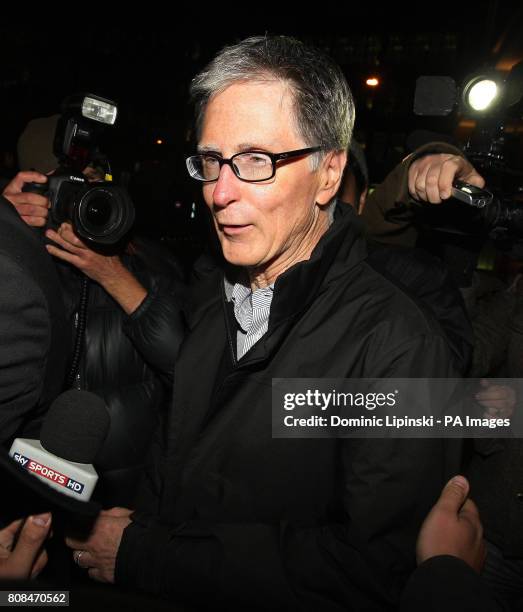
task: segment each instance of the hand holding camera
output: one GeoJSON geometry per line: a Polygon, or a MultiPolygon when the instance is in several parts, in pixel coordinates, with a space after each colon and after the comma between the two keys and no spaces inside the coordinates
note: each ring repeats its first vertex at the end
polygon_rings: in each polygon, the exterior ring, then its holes
{"type": "Polygon", "coordinates": [[[71,222],[77,236],[90,243],[100,245],[113,245],[121,241],[133,226],[135,216],[133,204],[125,190],[113,184],[111,180],[98,180],[102,177],[110,179],[111,173],[108,161],[99,151],[98,144],[107,125],[113,125],[116,119],[116,106],[112,101],[89,94],[80,96],[72,96],[64,102],[60,119],[57,124],[53,145],[53,155],[60,162],[57,170],[47,177],[37,172],[20,172],[4,191],[3,195],[9,199],[24,220],[33,227],[44,227],[47,219],[51,227],[58,228],[62,223],[71,222]],[[99,171],[94,165],[103,166],[99,171]]]}
{"type": "Polygon", "coordinates": [[[71,223],[62,223],[56,231],[52,229],[47,229],[45,235],[51,241],[57,246],[46,244],[46,248],[50,254],[62,260],[70,263],[89,277],[103,285],[104,281],[122,272],[124,268],[118,255],[109,255],[101,254],[92,249],[83,241],[77,236],[72,227],[71,223]]]}
{"type": "Polygon", "coordinates": [[[409,169],[408,180],[409,194],[418,201],[423,201],[438,205],[444,200],[451,197],[454,183],[458,179],[466,183],[481,189],[485,186],[485,182],[468,160],[457,155],[447,154],[431,154],[413,161],[409,169]]]}
{"type": "Polygon", "coordinates": [[[25,183],[22,189],[23,193],[48,197],[51,223],[56,226],[66,222],[71,222],[75,232],[84,239],[95,244],[110,245],[117,243],[127,234],[134,222],[134,209],[129,197],[123,189],[106,181],[91,184],[82,174],[72,174],[62,170],[48,177],[47,183],[35,182],[25,183]]]}
{"type": "Polygon", "coordinates": [[[42,227],[46,225],[49,211],[49,201],[47,197],[38,191],[28,192],[24,190],[24,185],[30,183],[43,187],[44,193],[47,188],[47,183],[48,177],[40,173],[32,171],[24,171],[17,174],[4,190],[3,194],[13,205],[22,219],[31,227],[42,227]]]}

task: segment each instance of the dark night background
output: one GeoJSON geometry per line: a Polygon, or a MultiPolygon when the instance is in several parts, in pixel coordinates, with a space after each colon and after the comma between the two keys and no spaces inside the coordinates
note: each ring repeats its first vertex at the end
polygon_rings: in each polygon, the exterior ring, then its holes
{"type": "Polygon", "coordinates": [[[356,137],[366,148],[372,182],[378,182],[408,152],[407,137],[415,128],[454,134],[460,118],[455,113],[447,119],[416,118],[412,111],[415,83],[419,75],[450,75],[459,83],[467,75],[485,66],[506,70],[523,56],[523,13],[520,3],[490,1],[474,3],[425,3],[421,6],[407,3],[384,7],[376,2],[312,8],[285,5],[285,16],[278,16],[278,3],[268,3],[263,7],[221,4],[212,14],[197,6],[175,18],[177,5],[162,10],[141,6],[142,15],[135,11],[136,21],[129,26],[120,18],[106,16],[97,23],[96,11],[89,9],[84,19],[78,10],[67,27],[64,13],[59,21],[24,23],[19,28],[2,26],[1,45],[3,61],[0,69],[1,173],[6,177],[16,172],[16,140],[29,119],[58,112],[60,101],[69,94],[86,90],[116,100],[120,106],[117,126],[112,130],[107,148],[117,176],[131,177],[142,232],[172,238],[184,234],[192,202],[198,200],[197,191],[185,174],[183,156],[189,149],[187,138],[192,118],[187,93],[191,78],[222,46],[253,34],[289,34],[313,43],[329,52],[342,65],[357,101],[356,137]],[[373,90],[365,85],[366,78],[373,75],[380,77],[380,86],[373,90]]]}

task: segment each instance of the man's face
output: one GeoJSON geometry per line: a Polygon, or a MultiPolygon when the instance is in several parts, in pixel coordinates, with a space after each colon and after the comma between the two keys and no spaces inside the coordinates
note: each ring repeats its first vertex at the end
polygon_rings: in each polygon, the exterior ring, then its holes
{"type": "MultiPolygon", "coordinates": [[[[327,228],[325,212],[321,216],[316,201],[321,173],[312,171],[310,156],[305,156],[294,160],[278,162],[276,175],[271,179],[260,183],[249,183],[242,181],[235,176],[230,166],[224,165],[217,181],[205,184],[203,188],[204,199],[212,214],[225,259],[232,264],[260,270],[271,270],[278,274],[300,259],[310,245],[309,255],[318,237],[327,228]],[[317,229],[323,223],[326,228],[317,229]]],[[[243,151],[254,150],[276,153],[309,147],[295,132],[291,95],[283,83],[276,81],[235,83],[210,100],[206,108],[199,145],[199,151],[213,151],[226,158],[243,151]]]]}

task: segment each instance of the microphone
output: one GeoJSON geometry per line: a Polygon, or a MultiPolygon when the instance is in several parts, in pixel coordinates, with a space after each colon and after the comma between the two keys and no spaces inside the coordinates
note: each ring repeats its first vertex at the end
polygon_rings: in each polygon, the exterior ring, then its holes
{"type": "Polygon", "coordinates": [[[18,438],[14,440],[9,453],[12,459],[29,472],[53,488],[68,496],[84,501],[88,501],[99,478],[92,464],[107,434],[110,423],[110,418],[103,400],[93,393],[81,390],[68,390],[54,400],[44,420],[39,440],[18,438]]]}
{"type": "Polygon", "coordinates": [[[414,104],[414,114],[421,116],[446,116],[450,114],[454,108],[458,97],[457,85],[451,77],[443,76],[420,76],[416,82],[416,86],[414,104]]]}

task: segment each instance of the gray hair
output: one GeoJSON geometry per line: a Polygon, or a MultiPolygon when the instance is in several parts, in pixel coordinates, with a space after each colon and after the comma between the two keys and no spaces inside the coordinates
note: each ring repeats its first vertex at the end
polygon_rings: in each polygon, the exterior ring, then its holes
{"type": "Polygon", "coordinates": [[[355,113],[353,99],[346,80],[339,66],[324,53],[293,38],[282,36],[261,36],[248,38],[235,45],[226,47],[192,80],[191,94],[196,106],[196,131],[199,138],[207,104],[212,97],[220,93],[233,83],[243,81],[279,80],[290,85],[294,106],[294,117],[297,131],[308,146],[322,146],[323,150],[346,150],[350,143],[355,113]]]}

